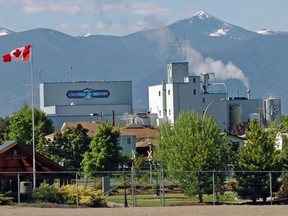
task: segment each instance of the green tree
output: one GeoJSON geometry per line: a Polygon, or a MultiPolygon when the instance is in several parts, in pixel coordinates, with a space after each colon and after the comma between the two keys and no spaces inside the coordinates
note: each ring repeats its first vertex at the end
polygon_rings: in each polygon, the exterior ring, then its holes
{"type": "Polygon", "coordinates": [[[282,132],[287,132],[288,130],[288,116],[282,115],[281,118],[281,122],[280,127],[282,132]]]}
{"type": "MultiPolygon", "coordinates": [[[[9,118],[10,130],[9,134],[7,135],[6,140],[16,140],[29,146],[32,146],[33,142],[32,123],[32,110],[27,103],[24,102],[23,106],[22,106],[18,112],[13,113],[13,115],[9,118]]],[[[45,112],[34,109],[34,123],[35,131],[34,129],[35,137],[35,142],[36,146],[39,140],[39,136],[44,133],[44,134],[48,134],[53,133],[54,129],[52,121],[46,117],[45,112]]]]}
{"type": "MultiPolygon", "coordinates": [[[[215,119],[211,117],[199,115],[193,112],[181,112],[173,125],[167,122],[162,124],[160,127],[160,133],[156,147],[155,156],[156,160],[159,160],[161,165],[168,174],[170,178],[178,180],[187,195],[191,196],[198,195],[200,202],[203,202],[203,194],[208,194],[213,192],[212,182],[213,180],[211,171],[216,170],[224,170],[229,160],[228,154],[229,150],[229,146],[224,137],[220,134],[221,132],[215,119]]],[[[219,172],[215,172],[215,179],[221,179],[223,183],[224,175],[219,172]]]]}
{"type": "Polygon", "coordinates": [[[84,158],[81,164],[85,172],[90,176],[94,176],[93,171],[108,171],[113,170],[118,167],[119,163],[122,161],[120,151],[121,148],[119,144],[120,131],[113,128],[110,123],[104,123],[106,124],[101,124],[91,142],[90,141],[89,150],[84,154],[84,158]]]}
{"type": "Polygon", "coordinates": [[[47,156],[56,162],[63,162],[65,167],[71,169],[75,169],[80,168],[80,164],[83,158],[84,153],[87,151],[89,144],[91,140],[87,134],[88,130],[84,128],[79,124],[74,127],[66,127],[63,131],[59,131],[55,133],[54,138],[43,150],[47,156]]]}
{"type": "MultiPolygon", "coordinates": [[[[267,131],[264,127],[259,127],[259,123],[255,122],[251,122],[248,130],[246,130],[246,137],[248,141],[246,144],[239,152],[236,159],[235,168],[236,171],[235,176],[238,182],[238,185],[235,189],[239,196],[246,197],[250,197],[254,204],[258,198],[262,198],[265,201],[268,196],[270,196],[270,176],[268,171],[281,170],[280,156],[280,152],[276,148],[275,144],[277,131],[273,124],[267,131]],[[260,172],[265,171],[267,172],[260,172]]],[[[280,175],[280,173],[273,173],[271,174],[272,178],[273,191],[277,191],[279,188],[279,184],[277,183],[277,179],[280,175]]]]}
{"type": "Polygon", "coordinates": [[[10,128],[9,117],[1,118],[0,116],[0,144],[1,144],[5,141],[5,137],[9,134],[10,130],[10,128]]]}

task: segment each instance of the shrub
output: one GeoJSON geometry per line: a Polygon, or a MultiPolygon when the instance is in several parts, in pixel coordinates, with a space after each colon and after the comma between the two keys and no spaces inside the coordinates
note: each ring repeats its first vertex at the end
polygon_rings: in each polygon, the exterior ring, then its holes
{"type": "MultiPolygon", "coordinates": [[[[78,186],[78,194],[79,204],[91,207],[105,207],[106,203],[105,199],[101,196],[101,192],[100,190],[96,190],[92,187],[88,186],[87,187],[83,186],[78,186]]],[[[77,190],[76,185],[65,185],[67,186],[62,186],[59,191],[62,195],[66,204],[77,204],[77,190]]]]}
{"type": "Polygon", "coordinates": [[[14,199],[15,198],[8,196],[3,195],[5,194],[0,194],[0,205],[3,205],[12,204],[12,203],[14,199]]]}
{"type": "Polygon", "coordinates": [[[35,188],[32,193],[32,198],[37,202],[44,202],[59,203],[63,203],[63,197],[61,193],[59,191],[59,187],[55,184],[51,185],[44,183],[42,183],[39,188],[35,188]]]}

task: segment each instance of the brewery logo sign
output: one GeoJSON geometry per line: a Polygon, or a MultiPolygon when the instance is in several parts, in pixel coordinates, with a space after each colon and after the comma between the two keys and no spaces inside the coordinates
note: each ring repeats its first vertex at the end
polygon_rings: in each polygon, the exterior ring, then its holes
{"type": "Polygon", "coordinates": [[[73,99],[78,99],[82,98],[88,100],[92,99],[93,98],[108,98],[110,94],[110,92],[109,91],[105,89],[95,90],[88,88],[87,88],[83,90],[68,90],[66,94],[67,97],[73,99]]]}

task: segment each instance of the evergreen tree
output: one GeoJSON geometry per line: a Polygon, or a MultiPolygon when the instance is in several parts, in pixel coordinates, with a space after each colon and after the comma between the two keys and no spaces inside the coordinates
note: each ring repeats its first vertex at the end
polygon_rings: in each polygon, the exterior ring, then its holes
{"type": "MultiPolygon", "coordinates": [[[[279,154],[280,152],[276,150],[275,141],[277,131],[273,125],[266,131],[264,127],[260,127],[258,122],[252,122],[246,132],[247,143],[239,152],[236,159],[235,169],[236,171],[235,176],[239,185],[235,188],[239,196],[246,197],[250,197],[254,204],[258,198],[262,198],[265,201],[268,196],[270,196],[270,176],[268,171],[274,171],[281,170],[281,166],[279,154]]],[[[279,184],[277,184],[277,179],[281,174],[272,172],[272,178],[273,191],[277,191],[279,188],[279,184]]]]}
{"type": "MultiPolygon", "coordinates": [[[[167,122],[162,124],[160,127],[160,133],[155,154],[156,159],[159,160],[161,165],[172,179],[177,179],[188,196],[199,195],[199,201],[203,203],[203,194],[210,194],[213,192],[212,181],[212,170],[224,170],[229,160],[228,154],[229,150],[228,144],[222,135],[217,123],[213,117],[204,116],[198,115],[193,112],[182,112],[173,125],[167,122]]],[[[224,173],[215,172],[215,179],[221,179],[223,183],[224,173]]]]}
{"type": "Polygon", "coordinates": [[[282,132],[287,132],[288,130],[288,116],[286,116],[282,115],[281,118],[281,122],[280,127],[282,132]]]}
{"type": "Polygon", "coordinates": [[[118,167],[118,166],[121,161],[121,157],[120,150],[121,148],[119,144],[120,131],[113,128],[110,123],[106,123],[101,125],[89,145],[89,150],[84,154],[84,158],[81,164],[84,171],[91,176],[95,176],[94,171],[109,171],[113,170],[118,167]]]}

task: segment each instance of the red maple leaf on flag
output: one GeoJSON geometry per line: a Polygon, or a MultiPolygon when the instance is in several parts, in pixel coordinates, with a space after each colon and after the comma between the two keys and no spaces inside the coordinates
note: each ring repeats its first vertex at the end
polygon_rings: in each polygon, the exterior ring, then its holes
{"type": "Polygon", "coordinates": [[[19,49],[16,49],[14,53],[13,51],[13,55],[18,58],[21,54],[23,52],[19,49]]]}

